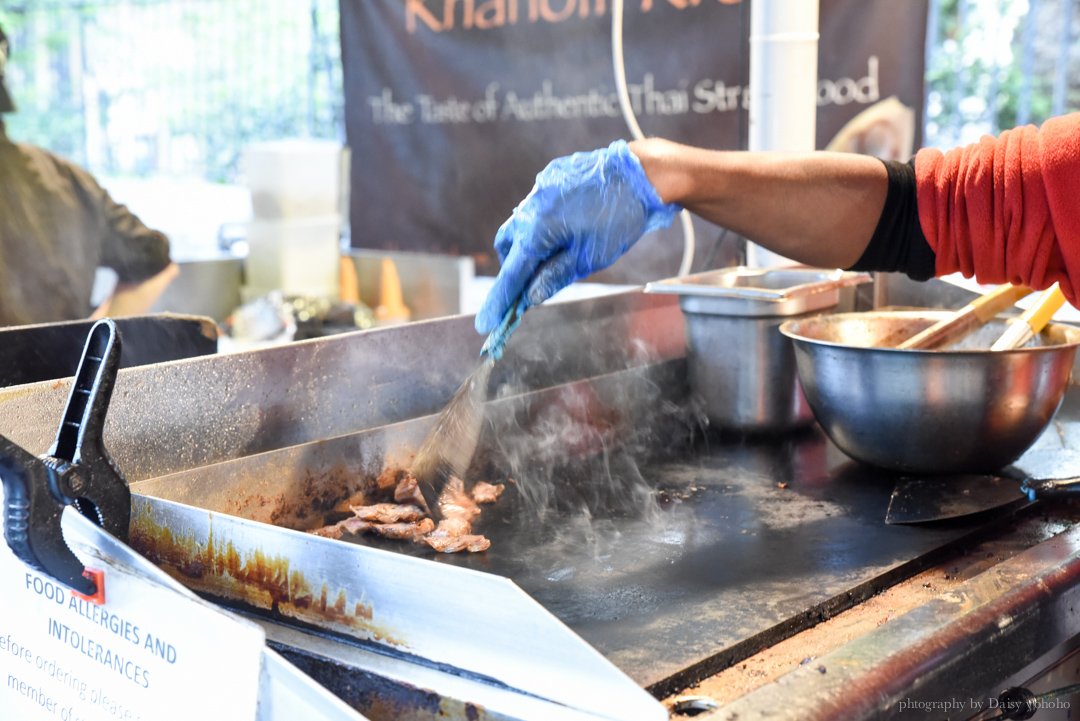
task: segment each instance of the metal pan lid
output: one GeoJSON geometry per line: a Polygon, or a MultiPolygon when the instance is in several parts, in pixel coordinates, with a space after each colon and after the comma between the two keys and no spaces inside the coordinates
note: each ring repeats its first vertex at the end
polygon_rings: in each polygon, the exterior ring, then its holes
{"type": "Polygon", "coordinates": [[[841,288],[869,282],[872,276],[865,273],[800,266],[768,268],[754,268],[737,266],[647,283],[644,292],[679,295],[682,309],[687,312],[753,316],[792,315],[832,306],[838,302],[841,288]]]}

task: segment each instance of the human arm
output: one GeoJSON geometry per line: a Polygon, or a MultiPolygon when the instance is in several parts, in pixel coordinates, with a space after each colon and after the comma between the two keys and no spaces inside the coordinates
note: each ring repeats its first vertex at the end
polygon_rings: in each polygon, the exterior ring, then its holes
{"type": "Polygon", "coordinates": [[[118,283],[112,294],[94,312],[90,318],[97,319],[108,316],[117,317],[140,315],[147,313],[169,285],[180,273],[179,265],[171,263],[155,275],[141,282],[118,283]]]}
{"type": "MultiPolygon", "coordinates": [[[[1018,128],[945,153],[924,148],[916,157],[913,169],[862,155],[829,153],[790,154],[703,150],[658,139],[637,140],[629,146],[645,179],[642,185],[658,196],[660,205],[682,206],[784,256],[815,266],[901,271],[919,279],[958,272],[984,283],[1012,282],[1041,290],[1058,281],[1070,303],[1080,300],[1080,162],[1080,112],[1047,121],[1042,128],[1018,128]]],[[[580,242],[586,232],[597,239],[593,217],[558,201],[518,217],[515,245],[532,246],[533,227],[557,228],[563,240],[580,242]]],[[[527,299],[534,304],[584,274],[585,266],[575,274],[551,274],[548,283],[530,286],[543,291],[527,299]]],[[[609,264],[637,239],[599,237],[604,262],[609,264]]],[[[476,322],[481,332],[510,301],[490,294],[476,322]]],[[[592,193],[594,204],[613,212],[600,184],[592,193]]],[[[521,268],[503,266],[497,288],[504,276],[521,275],[521,268]]],[[[562,247],[548,239],[544,247],[562,247]]]]}
{"type": "MultiPolygon", "coordinates": [[[[782,255],[816,266],[849,268],[862,256],[872,235],[883,244],[900,244],[907,234],[898,229],[905,222],[918,237],[912,247],[924,253],[922,267],[933,263],[933,276],[959,273],[985,284],[1011,283],[1044,290],[1057,281],[1072,304],[1080,299],[1080,125],[1080,112],[1047,120],[1042,127],[1020,126],[952,150],[922,149],[915,157],[913,182],[896,196],[911,196],[908,204],[897,216],[881,216],[886,197],[885,165],[869,156],[826,153],[794,155],[707,151],[653,139],[630,144],[664,201],[675,202],[782,255]]],[[[911,270],[909,255],[895,269],[911,270]]]]}
{"type": "Polygon", "coordinates": [[[1047,120],[1041,127],[1027,126],[1007,130],[995,138],[987,136],[973,144],[943,152],[932,149],[920,150],[916,157],[918,216],[927,240],[936,253],[936,274],[960,273],[984,283],[1019,283],[1041,291],[1058,281],[1070,304],[1080,300],[1080,163],[1080,112],[1047,120]]]}
{"type": "Polygon", "coordinates": [[[70,171],[81,193],[94,208],[99,219],[100,256],[98,260],[100,265],[114,270],[117,275],[117,284],[110,297],[95,310],[91,317],[98,318],[106,315],[117,317],[147,313],[166,288],[179,274],[179,267],[170,260],[170,242],[164,234],[147,226],[125,206],[117,202],[83,169],[73,166],[70,171]]]}
{"type": "Polygon", "coordinates": [[[655,138],[557,159],[541,172],[533,189],[498,232],[495,243],[503,267],[476,320],[477,331],[487,334],[524,293],[525,307],[539,303],[564,286],[612,263],[647,231],[669,224],[679,205],[738,232],[780,254],[815,266],[848,267],[862,256],[881,216],[890,181],[884,165],[878,159],[847,154],[821,153],[802,155],[708,151],[655,138]]]}
{"type": "Polygon", "coordinates": [[[631,151],[640,159],[647,176],[664,202],[677,204],[710,221],[738,233],[780,255],[817,267],[850,267],[862,256],[882,214],[888,187],[885,165],[875,158],[856,154],[819,152],[803,154],[706,150],[655,138],[630,142],[631,151]]]}

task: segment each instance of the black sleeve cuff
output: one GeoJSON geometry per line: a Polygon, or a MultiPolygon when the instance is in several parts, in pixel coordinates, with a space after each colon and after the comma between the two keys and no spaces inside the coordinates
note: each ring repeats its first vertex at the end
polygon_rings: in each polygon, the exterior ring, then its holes
{"type": "Polygon", "coordinates": [[[888,189],[885,204],[876,229],[864,253],[850,270],[869,271],[902,272],[915,280],[924,281],[934,277],[936,258],[921,229],[918,217],[914,159],[906,163],[883,161],[888,173],[888,189]]]}

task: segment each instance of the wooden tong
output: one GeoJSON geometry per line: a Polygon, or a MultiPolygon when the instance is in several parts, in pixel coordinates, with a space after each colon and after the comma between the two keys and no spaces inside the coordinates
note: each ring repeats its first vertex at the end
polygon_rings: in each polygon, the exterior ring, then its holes
{"type": "Polygon", "coordinates": [[[942,347],[957,342],[989,321],[1002,311],[1012,306],[1019,300],[1033,292],[1029,287],[1004,284],[977,298],[948,318],[939,322],[920,332],[898,345],[897,349],[916,350],[928,350],[942,347]]]}
{"type": "Polygon", "coordinates": [[[1056,282],[1049,289],[1045,290],[1036,302],[1017,319],[1012,320],[1003,334],[991,347],[992,351],[1010,350],[1021,347],[1043,329],[1053,315],[1065,303],[1065,296],[1056,282]]]}

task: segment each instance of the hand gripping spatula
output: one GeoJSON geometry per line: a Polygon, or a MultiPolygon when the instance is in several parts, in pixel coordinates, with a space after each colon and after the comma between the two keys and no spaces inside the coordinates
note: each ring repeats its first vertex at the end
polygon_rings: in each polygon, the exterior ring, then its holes
{"type": "Polygon", "coordinates": [[[498,326],[490,333],[481,350],[479,364],[458,389],[421,445],[410,468],[433,520],[438,521],[441,517],[438,500],[450,476],[462,476],[470,464],[479,440],[489,379],[495,363],[502,355],[509,337],[519,324],[525,309],[523,300],[519,300],[507,312],[498,326]]]}

